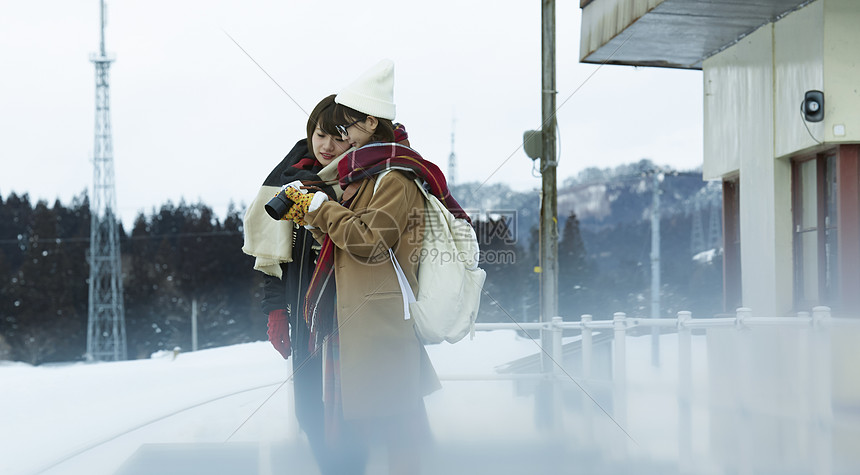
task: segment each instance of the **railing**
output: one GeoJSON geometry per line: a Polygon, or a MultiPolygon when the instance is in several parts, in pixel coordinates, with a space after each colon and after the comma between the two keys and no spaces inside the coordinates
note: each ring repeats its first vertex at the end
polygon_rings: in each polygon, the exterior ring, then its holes
{"type": "MultiPolygon", "coordinates": [[[[540,372],[508,374],[450,376],[444,379],[468,379],[553,380],[556,387],[584,391],[583,383],[600,383],[611,389],[611,411],[606,413],[625,434],[630,422],[630,407],[649,389],[640,384],[632,389],[628,382],[627,339],[631,330],[637,328],[659,328],[665,333],[677,333],[677,381],[674,388],[677,404],[677,461],[681,473],[695,473],[705,458],[719,470],[727,469],[741,473],[807,468],[813,473],[833,473],[835,459],[842,468],[855,462],[834,454],[833,358],[840,358],[831,341],[834,333],[855,332],[860,338],[860,319],[833,318],[829,307],[815,307],[811,313],[801,312],[792,317],[756,317],[750,308],[739,308],[734,317],[693,318],[690,312],[678,312],[677,318],[630,318],[620,312],[614,314],[612,320],[594,320],[591,315],[583,315],[577,323],[556,317],[550,322],[530,323],[476,323],[477,331],[506,329],[549,332],[550,348],[542,348],[542,357],[552,362],[540,372]],[[592,371],[595,353],[593,335],[594,330],[612,331],[611,374],[608,379],[594,379],[592,371]],[[564,367],[562,347],[564,333],[580,332],[581,364],[579,368],[564,367]],[[709,356],[704,384],[695,385],[693,362],[694,334],[705,337],[694,343],[705,345],[709,356]],[[693,439],[708,438],[708,450],[693,449],[693,439]],[[763,439],[769,434],[778,438],[797,438],[797,443],[763,439]],[[694,414],[694,408],[709,415],[704,425],[694,414]],[[801,448],[794,452],[791,443],[801,448]]],[[[584,396],[578,413],[580,444],[603,437],[591,432],[595,418],[605,416],[594,408],[598,401],[584,396]]],[[[634,436],[612,444],[615,456],[626,456],[638,449],[634,436]]],[[[848,440],[860,440],[860,421],[855,422],[847,421],[848,440]]],[[[561,404],[555,401],[554,410],[561,410],[561,404]]]]}

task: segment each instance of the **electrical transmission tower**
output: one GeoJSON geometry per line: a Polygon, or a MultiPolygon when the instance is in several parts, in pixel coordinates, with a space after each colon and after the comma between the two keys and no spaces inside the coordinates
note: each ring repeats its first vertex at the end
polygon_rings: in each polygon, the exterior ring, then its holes
{"type": "Polygon", "coordinates": [[[707,244],[709,249],[722,249],[722,233],[721,210],[719,205],[711,201],[709,208],[709,219],[707,244]]]}
{"type": "Polygon", "coordinates": [[[109,68],[113,58],[108,57],[105,50],[104,30],[106,21],[104,0],[100,0],[100,50],[90,58],[95,66],[96,89],[95,100],[95,124],[93,194],[90,204],[91,227],[89,259],[90,269],[88,306],[87,360],[93,361],[104,360],[125,360],[127,356],[122,280],[118,231],[119,220],[117,216],[109,101],[110,96],[109,77],[109,68]]]}
{"type": "Polygon", "coordinates": [[[691,246],[691,254],[695,255],[705,250],[705,245],[704,230],[702,220],[702,212],[700,203],[696,201],[692,215],[691,246]]]}

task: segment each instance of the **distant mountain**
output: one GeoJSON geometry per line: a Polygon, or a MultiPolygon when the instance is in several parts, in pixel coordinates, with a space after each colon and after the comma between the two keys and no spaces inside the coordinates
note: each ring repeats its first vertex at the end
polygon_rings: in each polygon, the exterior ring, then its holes
{"type": "MultiPolygon", "coordinates": [[[[721,275],[722,259],[721,211],[722,191],[719,183],[702,181],[701,170],[676,170],[666,167],[659,167],[649,160],[606,169],[590,168],[562,181],[558,187],[558,229],[560,235],[568,218],[575,212],[588,260],[599,278],[588,285],[610,289],[595,297],[596,307],[611,306],[628,310],[632,307],[646,314],[651,273],[651,218],[655,182],[659,183],[660,243],[660,267],[664,300],[663,313],[686,309],[700,315],[719,313],[722,293],[721,275]],[[694,258],[698,254],[709,251],[710,259],[694,258]]],[[[503,184],[481,185],[477,182],[452,186],[452,193],[474,218],[508,217],[518,245],[525,249],[537,249],[536,243],[531,242],[534,230],[538,228],[540,208],[540,189],[518,192],[503,184]]]]}
{"type": "MultiPolygon", "coordinates": [[[[679,215],[690,215],[697,210],[707,212],[715,208],[719,212],[722,200],[722,192],[719,183],[702,181],[701,170],[681,171],[666,167],[659,167],[649,160],[645,159],[635,163],[606,169],[588,168],[573,177],[567,178],[557,186],[559,229],[563,228],[564,222],[571,213],[575,212],[584,231],[594,232],[624,223],[629,224],[649,220],[653,199],[653,175],[656,169],[661,175],[660,213],[663,219],[679,215]]],[[[526,242],[529,238],[531,228],[538,226],[540,209],[540,189],[523,192],[514,191],[506,184],[493,184],[483,185],[473,182],[451,186],[452,192],[463,207],[479,216],[516,212],[515,230],[519,242],[526,242]]]]}

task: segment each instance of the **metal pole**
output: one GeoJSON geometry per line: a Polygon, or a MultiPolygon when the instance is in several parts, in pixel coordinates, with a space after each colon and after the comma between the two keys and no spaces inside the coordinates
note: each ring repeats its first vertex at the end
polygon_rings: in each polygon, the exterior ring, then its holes
{"type": "Polygon", "coordinates": [[[192,300],[191,322],[192,332],[192,351],[197,351],[198,347],[198,323],[197,325],[198,309],[197,300],[196,298],[192,300]]]}
{"type": "MultiPolygon", "coordinates": [[[[660,278],[660,182],[661,175],[658,170],[654,170],[653,175],[653,192],[651,218],[651,318],[660,318],[660,289],[661,285],[660,278]]],[[[659,328],[653,325],[651,330],[652,340],[652,365],[659,366],[659,328]]]]}
{"type": "MultiPolygon", "coordinates": [[[[541,237],[540,256],[541,278],[541,322],[550,322],[558,314],[557,303],[558,273],[557,262],[558,250],[556,169],[556,156],[555,137],[556,125],[555,112],[556,108],[555,35],[555,0],[542,0],[542,7],[542,138],[543,146],[540,160],[542,177],[542,190],[540,228],[541,237]]],[[[551,374],[553,370],[548,354],[552,354],[552,330],[541,330],[541,344],[544,349],[542,360],[542,371],[547,374],[551,374]]],[[[541,421],[544,427],[551,427],[560,419],[547,412],[542,413],[554,420],[541,421]]],[[[551,402],[553,392],[551,388],[545,386],[544,390],[548,392],[543,399],[551,402]]],[[[556,407],[551,403],[548,407],[556,407]]]]}
{"type": "Polygon", "coordinates": [[[104,0],[100,0],[100,43],[99,52],[102,57],[106,56],[105,42],[105,38],[106,14],[106,6],[104,0]]]}

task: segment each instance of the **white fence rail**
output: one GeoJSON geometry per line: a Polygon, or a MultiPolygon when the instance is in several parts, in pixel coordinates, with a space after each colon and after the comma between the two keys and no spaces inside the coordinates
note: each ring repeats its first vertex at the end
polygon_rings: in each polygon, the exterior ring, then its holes
{"type": "MultiPolygon", "coordinates": [[[[531,373],[453,376],[444,379],[467,379],[554,380],[558,399],[559,390],[576,392],[599,387],[612,391],[604,414],[596,408],[598,402],[588,394],[579,407],[563,409],[558,401],[553,402],[555,411],[574,411],[579,444],[587,444],[604,436],[593,431],[596,419],[609,415],[624,432],[643,416],[640,401],[655,392],[677,400],[676,413],[664,419],[678,421],[674,430],[677,443],[677,461],[680,473],[706,473],[703,464],[711,467],[711,472],[762,473],[860,473],[860,457],[855,453],[860,444],[860,397],[853,392],[858,384],[840,384],[845,375],[835,370],[834,361],[860,356],[860,350],[844,352],[846,348],[860,348],[860,319],[833,318],[828,307],[815,307],[811,313],[802,312],[792,317],[756,317],[750,308],[739,308],[734,317],[695,318],[688,312],[678,312],[677,318],[629,318],[623,313],[614,313],[612,320],[594,320],[591,315],[582,315],[579,321],[564,321],[560,316],[543,323],[477,323],[477,331],[505,329],[543,332],[550,348],[543,347],[544,370],[531,373]],[[628,339],[636,328],[659,328],[663,339],[677,337],[676,360],[662,366],[678,366],[669,388],[646,384],[629,377],[628,339]],[[611,332],[611,373],[595,376],[595,331],[611,332]],[[579,367],[567,367],[564,362],[563,336],[579,333],[579,367]],[[706,354],[707,362],[694,365],[694,346],[703,346],[697,354],[706,354]],[[834,407],[845,409],[840,425],[834,426],[834,407]],[[834,338],[844,340],[834,345],[834,338]]],[[[653,428],[646,427],[612,445],[616,456],[637,451],[635,437],[648,437],[653,428]]],[[[860,369],[852,373],[860,380],[860,369]]],[[[565,420],[564,414],[557,414],[558,420],[565,420]]]]}

